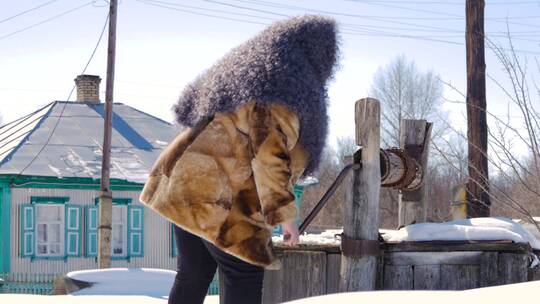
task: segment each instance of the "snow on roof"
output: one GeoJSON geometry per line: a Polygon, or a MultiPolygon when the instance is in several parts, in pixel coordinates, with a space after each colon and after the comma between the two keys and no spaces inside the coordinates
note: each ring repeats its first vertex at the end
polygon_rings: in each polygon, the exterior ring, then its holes
{"type": "Polygon", "coordinates": [[[108,269],[103,269],[76,271],[67,273],[67,277],[78,280],[93,283],[92,286],[71,293],[71,295],[141,295],[164,298],[168,295],[177,272],[169,270],[145,268],[110,268],[108,269]]]}
{"type": "MultiPolygon", "coordinates": [[[[99,178],[101,173],[104,104],[97,104],[56,101],[33,113],[0,128],[0,174],[20,174],[30,176],[38,176],[99,178]],[[54,132],[50,138],[53,128],[54,132]]],[[[165,147],[178,133],[178,127],[124,104],[116,103],[113,108],[113,124],[111,150],[111,178],[144,183],[154,162],[165,147]]]]}
{"type": "MultiPolygon", "coordinates": [[[[520,224],[510,219],[499,217],[497,218],[476,218],[464,220],[451,221],[442,223],[422,223],[407,226],[398,230],[385,230],[381,229],[380,232],[386,242],[394,243],[410,241],[490,241],[509,240],[518,243],[529,243],[533,249],[540,250],[540,241],[520,224]]],[[[334,235],[342,233],[341,229],[323,231],[321,234],[306,234],[300,236],[300,244],[307,245],[340,245],[340,240],[334,235]]],[[[283,241],[282,236],[274,236],[272,239],[275,244],[281,244],[283,241]]]]}

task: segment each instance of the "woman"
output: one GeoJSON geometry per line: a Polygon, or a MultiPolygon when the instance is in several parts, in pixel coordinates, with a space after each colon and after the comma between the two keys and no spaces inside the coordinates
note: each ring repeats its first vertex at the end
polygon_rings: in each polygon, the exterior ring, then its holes
{"type": "Polygon", "coordinates": [[[175,232],[179,253],[178,273],[168,303],[202,303],[217,266],[225,280],[225,290],[221,291],[226,303],[260,303],[264,268],[275,269],[279,267],[271,241],[272,227],[282,224],[285,234],[292,236],[286,243],[292,246],[298,242],[298,231],[293,222],[297,212],[294,202],[293,185],[302,174],[308,174],[317,168],[327,134],[326,83],[333,74],[337,53],[335,21],[318,16],[302,16],[274,24],[249,41],[234,49],[211,68],[186,87],[174,109],[178,123],[189,128],[179,135],[165,150],[155,164],[141,196],[143,202],[176,224],[175,232]]]}

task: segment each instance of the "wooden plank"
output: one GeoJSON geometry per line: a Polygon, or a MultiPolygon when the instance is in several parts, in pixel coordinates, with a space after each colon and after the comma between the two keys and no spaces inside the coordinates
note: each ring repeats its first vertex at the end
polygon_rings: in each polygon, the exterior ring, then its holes
{"type": "Polygon", "coordinates": [[[528,267],[528,255],[524,254],[506,253],[500,253],[498,259],[498,285],[518,283],[527,281],[528,267]]]}
{"type": "MultiPolygon", "coordinates": [[[[283,275],[284,273],[283,268],[279,270],[265,270],[263,283],[262,298],[262,304],[274,304],[283,302],[282,290],[283,282],[283,275]]],[[[220,300],[221,298],[221,289],[220,292],[220,300]]],[[[224,303],[220,301],[220,304],[224,304],[224,303]]]]}
{"type": "MultiPolygon", "coordinates": [[[[381,175],[380,170],[380,105],[378,101],[370,98],[359,100],[355,105],[356,123],[356,135],[357,143],[362,146],[361,161],[362,169],[353,171],[352,193],[351,198],[346,200],[344,210],[344,234],[350,238],[361,240],[378,240],[379,216],[379,199],[381,175]]],[[[376,282],[377,262],[377,257],[373,256],[353,257],[342,256],[340,275],[340,291],[374,290],[376,282]]]]}
{"type": "MultiPolygon", "coordinates": [[[[400,145],[405,151],[409,155],[416,160],[421,167],[422,172],[422,176],[426,177],[429,147],[432,125],[425,120],[415,120],[405,119],[401,121],[400,132],[400,145]],[[411,146],[421,146],[422,150],[412,149],[411,146]]],[[[427,208],[426,201],[427,189],[425,186],[425,180],[423,179],[419,188],[412,191],[403,190],[402,194],[399,197],[398,220],[398,226],[400,227],[416,223],[425,222],[427,215],[427,208]]]]}
{"type": "Polygon", "coordinates": [[[431,251],[435,252],[444,251],[448,252],[455,251],[492,251],[503,252],[526,253],[530,253],[532,248],[527,244],[518,244],[507,241],[499,242],[501,241],[480,241],[476,242],[468,241],[431,241],[427,242],[412,242],[390,243],[386,243],[381,247],[388,252],[409,251],[420,252],[431,251]]]}
{"type": "Polygon", "coordinates": [[[533,281],[540,280],[540,267],[538,266],[534,267],[536,268],[529,268],[528,271],[528,281],[533,281]]]}
{"type": "Polygon", "coordinates": [[[384,266],[385,254],[383,253],[379,258],[378,256],[377,266],[376,285],[376,290],[382,290],[384,287],[384,266]]]}
{"type": "Polygon", "coordinates": [[[285,251],[283,255],[282,262],[282,282],[280,287],[282,295],[281,302],[289,301],[302,298],[326,294],[326,253],[321,252],[285,251]]]}
{"type": "Polygon", "coordinates": [[[479,275],[480,269],[479,265],[440,265],[440,286],[441,290],[462,290],[475,288],[479,287],[479,275]]]}
{"type": "Polygon", "coordinates": [[[414,279],[413,274],[413,270],[412,266],[403,266],[385,265],[384,269],[383,290],[413,290],[413,283],[414,279]]]}
{"type": "Polygon", "coordinates": [[[440,265],[436,264],[434,265],[418,265],[414,267],[414,287],[413,285],[414,290],[440,290],[440,265]]]}
{"type": "Polygon", "coordinates": [[[480,266],[479,287],[484,287],[493,286],[497,285],[498,277],[498,260],[499,252],[483,252],[480,259],[480,266]]]}
{"type": "Polygon", "coordinates": [[[326,294],[337,293],[339,292],[339,286],[340,278],[339,273],[340,275],[341,255],[339,254],[327,254],[326,259],[326,294]]]}
{"type": "Polygon", "coordinates": [[[438,265],[442,264],[453,265],[462,265],[479,264],[482,256],[482,252],[469,252],[463,251],[465,252],[399,252],[387,253],[385,257],[384,265],[438,265]]]}

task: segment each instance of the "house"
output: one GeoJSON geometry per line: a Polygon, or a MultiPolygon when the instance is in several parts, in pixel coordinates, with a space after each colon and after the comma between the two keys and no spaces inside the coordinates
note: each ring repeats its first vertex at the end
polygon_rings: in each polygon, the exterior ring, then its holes
{"type": "MultiPolygon", "coordinates": [[[[98,212],[104,117],[104,104],[99,101],[99,76],[81,75],[75,79],[77,87],[77,102],[55,101],[27,115],[0,127],[0,274],[61,274],[75,270],[96,268],[98,212]]],[[[112,267],[150,267],[168,269],[176,269],[171,224],[149,209],[143,207],[138,198],[152,165],[167,144],[179,131],[174,125],[124,104],[115,102],[112,122],[111,173],[111,189],[113,193],[112,236],[112,267]]]]}

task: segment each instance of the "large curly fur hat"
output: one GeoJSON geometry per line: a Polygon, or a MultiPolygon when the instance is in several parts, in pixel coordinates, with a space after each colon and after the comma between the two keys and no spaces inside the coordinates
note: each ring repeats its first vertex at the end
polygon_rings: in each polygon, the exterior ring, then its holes
{"type": "Polygon", "coordinates": [[[273,24],[253,38],[232,50],[213,66],[202,74],[184,89],[174,109],[178,123],[188,126],[193,126],[203,118],[215,113],[233,111],[238,107],[254,99],[264,103],[281,102],[294,110],[299,117],[301,124],[299,141],[310,154],[310,163],[303,174],[308,174],[314,171],[319,163],[328,132],[327,99],[327,82],[332,76],[335,69],[338,53],[338,47],[335,20],[320,16],[300,16],[273,24]]]}

